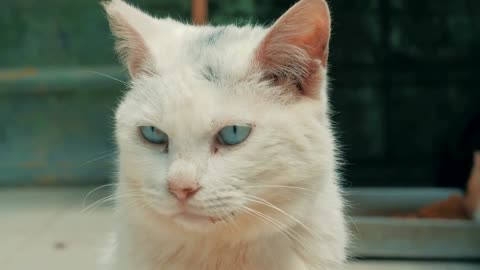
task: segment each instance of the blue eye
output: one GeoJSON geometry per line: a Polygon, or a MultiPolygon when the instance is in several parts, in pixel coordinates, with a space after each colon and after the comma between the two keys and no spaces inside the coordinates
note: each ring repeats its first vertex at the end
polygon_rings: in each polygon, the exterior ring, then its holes
{"type": "Polygon", "coordinates": [[[221,130],[220,131],[218,135],[218,142],[223,145],[235,145],[240,143],[244,141],[249,135],[251,131],[251,126],[247,125],[233,125],[231,126],[227,126],[225,127],[221,130]]]}
{"type": "Polygon", "coordinates": [[[168,135],[159,129],[153,126],[143,126],[139,128],[141,132],[143,137],[149,142],[155,144],[167,144],[168,142],[168,135]]]}

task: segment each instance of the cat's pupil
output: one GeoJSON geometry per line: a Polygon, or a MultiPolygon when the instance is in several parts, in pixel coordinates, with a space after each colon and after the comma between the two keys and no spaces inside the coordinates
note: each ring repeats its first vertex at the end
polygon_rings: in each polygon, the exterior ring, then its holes
{"type": "Polygon", "coordinates": [[[153,126],[143,126],[141,127],[140,128],[141,134],[145,140],[146,139],[149,142],[155,144],[168,144],[168,135],[159,129],[153,126]]]}
{"type": "Polygon", "coordinates": [[[222,145],[235,145],[240,143],[246,139],[250,133],[251,129],[251,126],[247,125],[243,126],[244,125],[230,125],[232,126],[227,126],[225,127],[218,133],[217,138],[222,145]]]}

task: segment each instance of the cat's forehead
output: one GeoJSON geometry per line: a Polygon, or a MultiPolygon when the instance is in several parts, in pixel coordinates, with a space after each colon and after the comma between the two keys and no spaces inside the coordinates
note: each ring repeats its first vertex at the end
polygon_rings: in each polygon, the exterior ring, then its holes
{"type": "Polygon", "coordinates": [[[135,108],[135,115],[142,124],[159,124],[165,128],[176,129],[191,128],[197,131],[202,132],[229,122],[244,121],[249,122],[253,117],[254,109],[256,101],[254,97],[242,94],[242,91],[235,91],[231,88],[241,88],[246,86],[240,84],[227,86],[205,79],[197,70],[187,69],[173,71],[159,76],[148,77],[134,82],[131,91],[124,101],[129,103],[128,107],[132,110],[135,108]]]}
{"type": "Polygon", "coordinates": [[[159,66],[157,74],[137,78],[132,81],[131,93],[126,98],[130,108],[137,110],[135,115],[143,123],[159,124],[177,128],[182,127],[182,123],[198,125],[197,130],[209,129],[213,126],[230,121],[248,121],[254,117],[252,115],[260,99],[251,91],[260,89],[255,81],[244,77],[252,67],[252,58],[259,43],[265,33],[264,29],[256,27],[237,27],[233,26],[221,27],[202,26],[189,28],[174,38],[169,44],[171,51],[161,50],[155,50],[154,57],[159,66]]]}
{"type": "Polygon", "coordinates": [[[246,73],[251,66],[255,50],[267,31],[261,27],[245,26],[241,27],[233,26],[216,27],[206,26],[192,26],[189,28],[182,28],[183,32],[171,37],[163,37],[159,41],[163,45],[153,49],[157,69],[160,74],[170,73],[187,68],[203,76],[203,78],[210,81],[235,79],[240,77],[246,73]],[[169,50],[165,49],[164,43],[170,43],[169,50]]]}

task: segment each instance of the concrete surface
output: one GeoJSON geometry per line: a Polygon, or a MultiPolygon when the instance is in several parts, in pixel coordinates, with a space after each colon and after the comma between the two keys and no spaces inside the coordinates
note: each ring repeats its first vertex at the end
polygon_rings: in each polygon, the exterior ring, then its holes
{"type": "MultiPolygon", "coordinates": [[[[0,189],[0,270],[91,270],[96,269],[95,262],[106,238],[111,225],[111,215],[112,211],[110,206],[102,206],[90,211],[82,212],[84,197],[94,188],[19,188],[15,189],[0,189]]],[[[430,269],[441,270],[445,269],[466,270],[480,270],[480,263],[456,262],[402,261],[361,261],[349,263],[347,270],[378,270],[382,269],[395,270],[425,270],[430,269]]],[[[86,201],[87,205],[103,197],[108,193],[100,191],[95,193],[86,201]]]]}

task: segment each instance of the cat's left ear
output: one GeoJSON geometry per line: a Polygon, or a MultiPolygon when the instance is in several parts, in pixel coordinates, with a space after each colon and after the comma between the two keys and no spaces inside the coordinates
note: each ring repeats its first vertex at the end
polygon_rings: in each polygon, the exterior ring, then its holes
{"type": "Polygon", "coordinates": [[[131,77],[135,77],[144,73],[155,73],[155,68],[150,51],[145,40],[145,36],[152,32],[157,24],[157,20],[138,9],[120,0],[111,0],[102,3],[106,11],[112,32],[116,37],[116,50],[121,60],[128,70],[131,77]]]}
{"type": "Polygon", "coordinates": [[[273,83],[287,86],[290,89],[294,89],[303,95],[311,97],[318,97],[319,93],[320,83],[326,78],[322,78],[327,65],[330,30],[331,25],[329,8],[325,0],[301,0],[293,6],[282,16],[274,24],[257,49],[255,61],[264,74],[266,79],[272,80],[273,83]]]}

